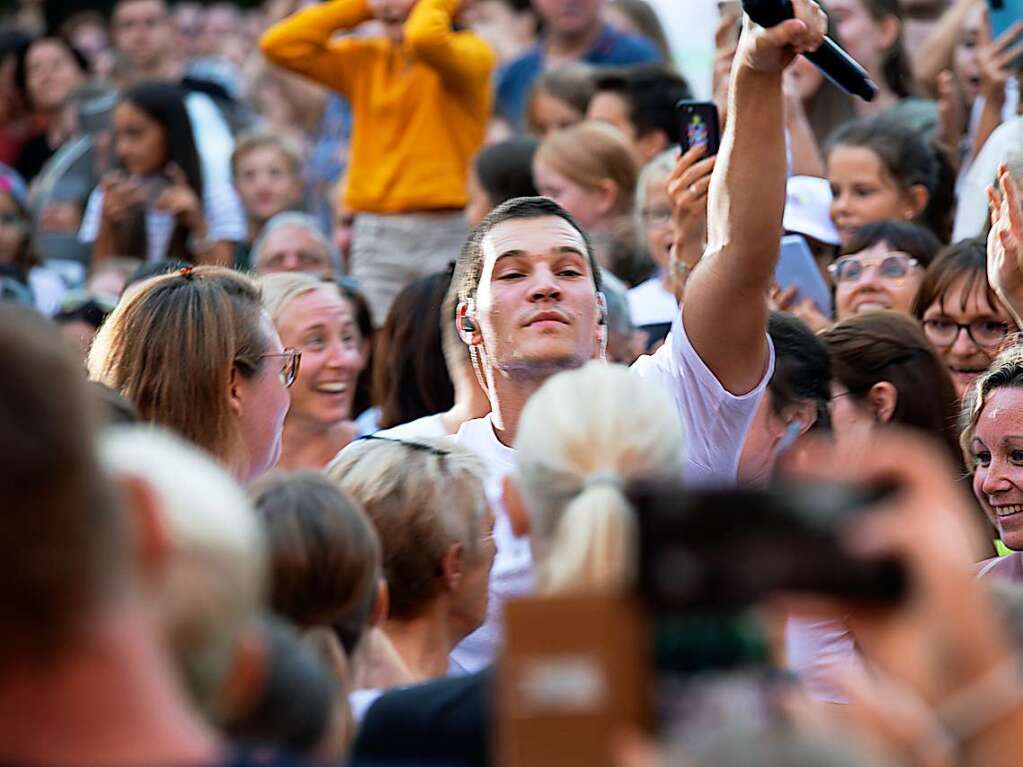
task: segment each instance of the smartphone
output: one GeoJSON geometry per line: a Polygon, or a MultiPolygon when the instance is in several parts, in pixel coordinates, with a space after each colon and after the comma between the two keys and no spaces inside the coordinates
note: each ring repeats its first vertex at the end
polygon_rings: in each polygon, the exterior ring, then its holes
{"type": "Polygon", "coordinates": [[[766,490],[753,489],[694,491],[677,482],[661,483],[637,483],[628,489],[630,500],[638,512],[640,549],[639,592],[649,609],[657,615],[733,614],[776,592],[812,594],[852,601],[890,604],[903,598],[907,577],[901,563],[892,559],[866,560],[850,555],[842,544],[842,531],[857,515],[865,513],[892,492],[885,488],[864,488],[831,483],[778,484],[766,490]]]}
{"type": "Polygon", "coordinates": [[[162,194],[171,184],[169,178],[163,174],[148,176],[140,179],[141,192],[144,206],[148,209],[153,208],[156,202],[162,194]]]}
{"type": "Polygon", "coordinates": [[[775,281],[782,290],[797,287],[796,301],[810,298],[825,317],[832,317],[832,295],[827,283],[821,273],[805,238],[797,234],[783,236],[779,260],[775,272],[775,281]]]}
{"type": "MultiPolygon", "coordinates": [[[[1023,0],[987,0],[989,21],[991,29],[991,39],[996,40],[1001,36],[1016,22],[1023,20],[1023,0]]],[[[1014,60],[1011,68],[1015,70],[1023,70],[1023,54],[1014,60]]],[[[1017,36],[1016,43],[1020,40],[1021,36],[1017,36]]]]}
{"type": "Polygon", "coordinates": [[[695,145],[701,144],[705,146],[705,157],[716,155],[720,145],[720,122],[716,105],[710,101],[701,101],[681,100],[676,106],[680,116],[680,143],[683,154],[695,145]]]}

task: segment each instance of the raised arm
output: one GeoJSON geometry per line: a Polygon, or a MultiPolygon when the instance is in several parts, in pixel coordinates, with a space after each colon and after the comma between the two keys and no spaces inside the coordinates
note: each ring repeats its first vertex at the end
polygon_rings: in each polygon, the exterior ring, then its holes
{"type": "Polygon", "coordinates": [[[818,48],[826,29],[826,16],[813,0],[793,0],[796,17],[770,29],[762,29],[747,18],[731,75],[728,120],[710,186],[707,251],[690,278],[682,311],[686,332],[695,350],[725,389],[734,394],[745,394],[756,387],[765,374],[768,358],[767,325],[768,311],[767,298],[779,254],[786,186],[785,116],[781,74],[797,53],[818,48]]]}
{"type": "Polygon", "coordinates": [[[268,29],[260,40],[261,51],[272,62],[290,71],[298,73],[340,92],[347,92],[352,72],[344,64],[345,57],[357,48],[352,40],[331,41],[336,32],[352,29],[374,18],[368,0],[333,0],[326,3],[311,6],[291,15],[268,29]]]}
{"type": "Polygon", "coordinates": [[[452,20],[463,0],[419,0],[413,9],[405,25],[405,41],[411,55],[438,71],[449,86],[482,94],[485,98],[489,91],[488,85],[496,63],[496,56],[490,47],[483,39],[472,33],[456,32],[452,29],[452,20]]]}
{"type": "Polygon", "coordinates": [[[1023,195],[1017,182],[1009,172],[1007,165],[999,166],[997,182],[988,189],[991,226],[987,243],[987,268],[989,282],[1012,316],[1018,327],[1023,328],[1023,195]]]}

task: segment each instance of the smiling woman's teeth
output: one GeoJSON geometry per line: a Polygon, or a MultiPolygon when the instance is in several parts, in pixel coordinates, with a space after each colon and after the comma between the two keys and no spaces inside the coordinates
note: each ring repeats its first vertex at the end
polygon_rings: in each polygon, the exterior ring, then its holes
{"type": "Polygon", "coordinates": [[[347,384],[341,383],[325,383],[317,386],[316,390],[328,393],[344,393],[347,389],[347,384]]]}
{"type": "Polygon", "coordinates": [[[996,515],[999,517],[1004,517],[1023,512],[1023,505],[1012,505],[1008,506],[1004,506],[995,508],[996,515]]]}

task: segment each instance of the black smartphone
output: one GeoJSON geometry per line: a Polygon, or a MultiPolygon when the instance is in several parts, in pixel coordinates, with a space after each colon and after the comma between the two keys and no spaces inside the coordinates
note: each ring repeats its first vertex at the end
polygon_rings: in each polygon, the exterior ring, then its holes
{"type": "Polygon", "coordinates": [[[720,142],[720,125],[717,107],[712,101],[701,101],[681,100],[676,106],[680,116],[680,143],[682,151],[685,152],[695,145],[701,144],[706,147],[705,156],[709,157],[718,153],[720,142]]]}
{"type": "Polygon", "coordinates": [[[852,556],[842,545],[843,530],[857,515],[865,513],[892,492],[890,488],[865,488],[820,482],[776,485],[766,490],[693,491],[678,483],[638,483],[629,490],[630,498],[638,512],[640,540],[640,595],[654,615],[728,614],[753,605],[769,594],[780,592],[808,593],[859,602],[892,603],[904,596],[908,579],[901,563],[891,559],[866,560],[852,556]]]}

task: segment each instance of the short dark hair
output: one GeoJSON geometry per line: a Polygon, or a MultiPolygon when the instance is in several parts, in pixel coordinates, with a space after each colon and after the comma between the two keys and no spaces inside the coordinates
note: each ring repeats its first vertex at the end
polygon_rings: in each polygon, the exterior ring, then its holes
{"type": "Polygon", "coordinates": [[[775,350],[776,359],[774,372],[769,383],[773,412],[779,416],[784,408],[808,399],[816,403],[817,419],[814,429],[830,429],[828,406],[830,400],[831,366],[828,348],[822,340],[794,315],[778,312],[771,312],[768,323],[768,332],[775,350]]]}
{"type": "Polygon", "coordinates": [[[928,229],[918,225],[902,221],[886,220],[864,224],[855,233],[850,241],[842,250],[842,256],[856,253],[883,242],[894,249],[906,253],[918,261],[921,267],[926,269],[936,257],[941,247],[941,241],[928,229]]]}
{"type": "Polygon", "coordinates": [[[533,177],[532,162],[540,143],[532,137],[518,137],[489,145],[481,150],[477,156],[474,163],[477,176],[491,205],[495,207],[508,200],[520,197],[529,197],[538,195],[533,177]]]}
{"type": "Polygon", "coordinates": [[[0,565],[0,668],[31,654],[44,658],[60,652],[75,641],[76,633],[129,572],[129,544],[125,520],[115,500],[114,491],[101,468],[95,447],[98,407],[86,385],[81,367],[55,326],[29,308],[0,303],[0,352],[8,368],[0,379],[0,503],[0,540],[7,542],[0,565]]]}
{"type": "Polygon", "coordinates": [[[692,92],[686,80],[672,68],[658,64],[645,64],[632,67],[602,72],[595,79],[596,93],[609,92],[617,94],[627,102],[630,121],[634,126],[637,137],[641,138],[657,130],[664,132],[670,144],[677,144],[680,122],[676,108],[680,100],[692,98],[692,92]]]}
{"type": "Polygon", "coordinates": [[[61,35],[45,35],[29,40],[18,48],[15,70],[15,84],[25,103],[33,106],[27,84],[27,63],[29,52],[37,43],[48,42],[56,42],[65,48],[72,58],[82,74],[89,75],[89,64],[86,56],[66,38],[61,35]]]}
{"type": "MultiPolygon", "coordinates": [[[[940,301],[944,307],[945,295],[956,281],[961,278],[965,279],[963,302],[978,288],[982,289],[990,307],[995,308],[999,306],[1000,301],[987,279],[987,253],[985,240],[979,237],[962,240],[943,251],[929,266],[917,291],[911,312],[917,319],[922,319],[924,314],[933,303],[940,301]]],[[[959,308],[965,311],[965,305],[959,308]]]]}
{"type": "Polygon", "coordinates": [[[602,279],[600,269],[589,237],[576,219],[557,203],[547,197],[528,197],[509,200],[496,208],[473,230],[460,255],[452,282],[457,286],[459,302],[475,299],[483,269],[482,241],[496,226],[507,221],[557,217],[569,223],[583,237],[596,291],[602,290],[602,279]]]}

